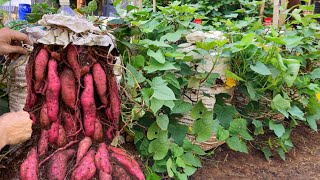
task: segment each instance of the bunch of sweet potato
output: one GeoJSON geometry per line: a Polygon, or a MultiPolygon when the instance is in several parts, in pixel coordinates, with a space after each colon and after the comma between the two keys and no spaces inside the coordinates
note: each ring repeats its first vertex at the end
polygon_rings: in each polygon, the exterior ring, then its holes
{"type": "Polygon", "coordinates": [[[22,164],[20,170],[22,180],[35,179],[39,177],[39,164],[46,166],[47,171],[40,174],[47,174],[47,179],[64,179],[67,175],[68,169],[71,173],[71,179],[91,179],[95,176],[98,168],[99,179],[144,179],[144,176],[137,162],[123,151],[119,149],[107,146],[104,142],[111,142],[113,139],[117,130],[120,116],[121,101],[118,86],[113,71],[113,64],[114,59],[112,53],[110,54],[107,48],[96,47],[76,46],[69,44],[65,49],[59,46],[48,46],[38,45],[28,61],[26,72],[28,95],[25,107],[33,120],[34,129],[39,128],[41,133],[39,137],[37,146],[30,151],[27,158],[22,164]],[[71,160],[74,156],[77,150],[77,156],[75,162],[71,160]],[[49,160],[48,164],[43,161],[49,160]],[[111,155],[112,162],[109,160],[111,155]],[[42,159],[43,163],[38,162],[42,159]]]}

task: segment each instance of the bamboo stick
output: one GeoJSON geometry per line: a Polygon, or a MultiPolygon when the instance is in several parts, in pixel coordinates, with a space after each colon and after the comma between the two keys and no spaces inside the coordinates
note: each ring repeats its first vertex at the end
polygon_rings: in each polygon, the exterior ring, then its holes
{"type": "Polygon", "coordinates": [[[142,9],[142,0],[139,1],[140,9],[141,11],[142,9]]]}
{"type": "Polygon", "coordinates": [[[262,24],[263,20],[265,6],[265,0],[262,0],[262,3],[260,9],[260,15],[259,20],[262,24]]]}
{"type": "Polygon", "coordinates": [[[153,0],[153,12],[156,12],[156,0],[153,0]]]}
{"type": "Polygon", "coordinates": [[[279,22],[279,0],[274,0],[273,3],[274,1],[273,5],[274,3],[273,14],[273,26],[274,28],[278,28],[279,22]]]}

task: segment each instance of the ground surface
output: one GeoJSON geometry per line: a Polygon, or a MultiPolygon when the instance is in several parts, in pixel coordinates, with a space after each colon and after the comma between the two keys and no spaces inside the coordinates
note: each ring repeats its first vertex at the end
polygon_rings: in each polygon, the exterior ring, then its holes
{"type": "Polygon", "coordinates": [[[247,154],[235,152],[230,150],[224,145],[217,149],[217,151],[214,156],[203,161],[203,167],[197,171],[195,175],[190,179],[198,180],[219,179],[298,179],[320,179],[320,133],[311,132],[309,128],[304,126],[300,126],[293,132],[292,136],[293,143],[295,144],[295,148],[287,155],[287,160],[285,161],[281,160],[280,157],[273,157],[270,162],[265,159],[263,153],[251,147],[251,152],[247,154]]]}
{"type": "MultiPolygon", "coordinates": [[[[293,133],[293,142],[296,147],[287,156],[287,161],[283,161],[278,157],[273,157],[269,163],[265,158],[262,153],[258,150],[251,148],[250,153],[246,154],[235,152],[229,149],[224,145],[216,149],[214,156],[203,159],[203,167],[197,171],[195,175],[189,178],[193,180],[224,179],[301,179],[320,179],[320,133],[311,132],[311,130],[304,126],[299,126],[293,133]]],[[[14,159],[5,167],[0,168],[0,180],[5,180],[18,179],[19,166],[24,156],[26,151],[20,150],[21,154],[14,159]]],[[[129,148],[132,154],[132,146],[128,146],[125,148],[129,148]]]]}

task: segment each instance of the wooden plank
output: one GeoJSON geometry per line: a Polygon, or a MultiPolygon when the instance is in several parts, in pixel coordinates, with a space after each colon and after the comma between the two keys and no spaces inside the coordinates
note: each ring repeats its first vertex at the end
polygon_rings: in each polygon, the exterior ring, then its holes
{"type": "Polygon", "coordinates": [[[153,0],[153,12],[156,12],[156,0],[153,0]]]}
{"type": "Polygon", "coordinates": [[[274,3],[273,14],[273,26],[274,28],[278,28],[279,24],[279,0],[274,0],[273,3],[274,1],[273,5],[274,3]]]}
{"type": "Polygon", "coordinates": [[[260,9],[260,13],[259,20],[262,24],[263,23],[263,19],[265,6],[265,0],[262,0],[262,3],[260,9]]]}

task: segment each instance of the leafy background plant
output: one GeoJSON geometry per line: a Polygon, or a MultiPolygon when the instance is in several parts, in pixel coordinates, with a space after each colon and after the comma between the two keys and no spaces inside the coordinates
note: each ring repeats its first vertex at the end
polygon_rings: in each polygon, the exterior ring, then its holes
{"type": "MultiPolygon", "coordinates": [[[[148,179],[159,179],[159,174],[180,179],[186,179],[196,171],[201,165],[200,157],[207,154],[198,146],[193,144],[186,138],[186,134],[194,134],[198,142],[206,141],[210,136],[212,132],[216,133],[218,140],[223,141],[233,150],[248,153],[247,141],[260,149],[268,159],[276,153],[284,160],[286,154],[293,146],[290,136],[291,131],[299,124],[303,123],[309,125],[313,130],[318,131],[316,123],[319,119],[319,64],[317,58],[319,51],[319,23],[315,22],[316,15],[301,15],[302,9],[311,9],[307,6],[301,6],[291,12],[286,11],[287,19],[292,19],[279,29],[263,26],[258,20],[257,10],[262,2],[258,1],[241,1],[242,7],[228,13],[216,15],[219,19],[212,18],[210,23],[204,22],[203,26],[192,23],[193,18],[199,17],[199,5],[202,1],[196,6],[185,4],[176,1],[166,6],[157,6],[157,13],[146,7],[139,11],[134,6],[127,6],[127,16],[123,19],[124,25],[114,30],[119,49],[124,59],[125,75],[122,89],[124,93],[123,114],[123,121],[126,131],[135,134],[134,142],[139,152],[146,162],[147,175],[148,179]],[[177,51],[178,45],[185,42],[184,38],[192,29],[205,31],[217,29],[225,33],[226,41],[208,39],[204,42],[198,42],[195,52],[203,56],[213,50],[220,53],[219,57],[228,58],[232,69],[226,73],[227,78],[236,84],[235,93],[231,104],[224,101],[224,95],[219,95],[213,111],[206,109],[201,101],[190,103],[183,100],[183,93],[190,88],[198,87],[200,83],[215,83],[215,74],[203,74],[195,71],[187,62],[199,62],[185,54],[177,51]],[[190,127],[178,123],[179,118],[190,113],[194,121],[190,127]]],[[[209,15],[200,8],[201,15],[209,15]]]]}

